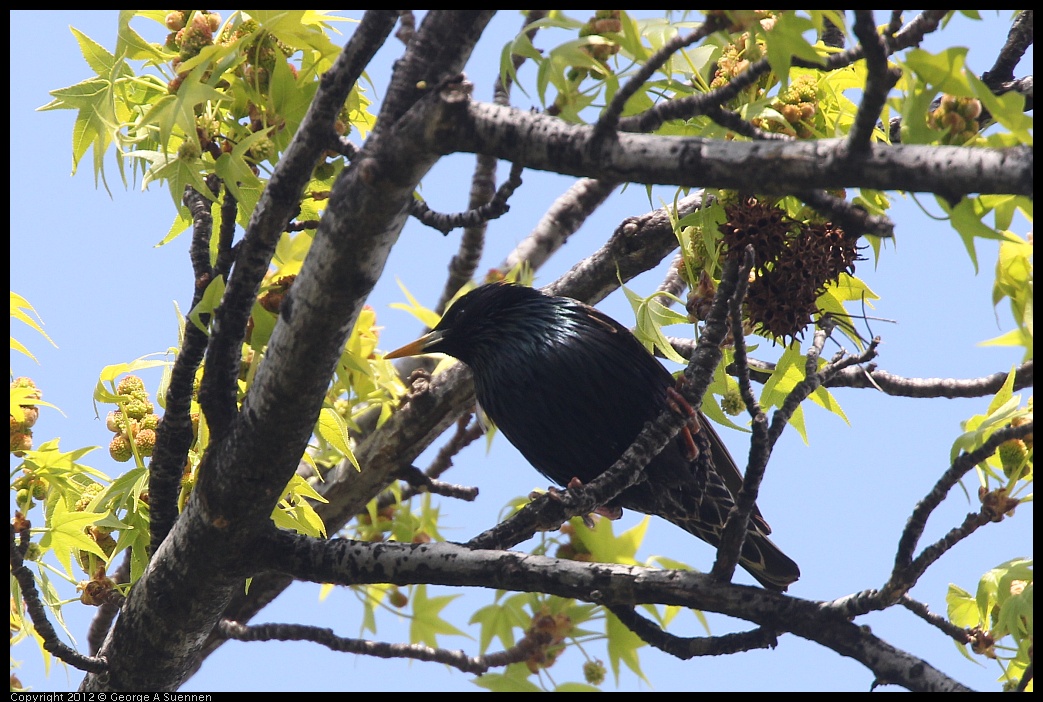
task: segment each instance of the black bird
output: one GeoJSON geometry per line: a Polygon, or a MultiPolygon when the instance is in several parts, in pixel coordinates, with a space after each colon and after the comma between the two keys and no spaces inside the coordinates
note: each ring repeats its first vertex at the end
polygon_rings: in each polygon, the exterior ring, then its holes
{"type": "MultiPolygon", "coordinates": [[[[461,360],[472,369],[478,403],[487,416],[537,470],[560,485],[590,482],[610,467],[632,443],[646,423],[681,401],[672,376],[625,327],[593,307],[568,298],[550,296],[532,288],[512,284],[495,283],[479,286],[452,305],[429,334],[386,355],[388,359],[440,351],[461,360]]],[[[738,468],[711,425],[701,415],[646,466],[643,478],[606,505],[609,510],[624,508],[662,517],[716,547],[729,510],[742,481],[738,468]]],[[[767,538],[770,528],[756,509],[751,517],[739,563],[766,588],[782,592],[799,577],[799,567],[767,538]]]]}

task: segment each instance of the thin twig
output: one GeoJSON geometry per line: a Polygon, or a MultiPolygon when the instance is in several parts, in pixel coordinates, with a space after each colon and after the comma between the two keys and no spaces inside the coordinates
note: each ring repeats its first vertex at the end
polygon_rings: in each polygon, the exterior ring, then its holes
{"type": "Polygon", "coordinates": [[[401,658],[442,663],[468,673],[480,675],[495,667],[501,667],[526,660],[541,643],[539,636],[525,637],[514,646],[501,652],[472,657],[459,650],[436,649],[420,644],[396,644],[336,636],[330,628],[303,625],[267,623],[247,626],[237,622],[222,620],[218,625],[218,632],[226,638],[242,641],[308,641],[325,646],[331,650],[359,654],[388,659],[401,658]]]}

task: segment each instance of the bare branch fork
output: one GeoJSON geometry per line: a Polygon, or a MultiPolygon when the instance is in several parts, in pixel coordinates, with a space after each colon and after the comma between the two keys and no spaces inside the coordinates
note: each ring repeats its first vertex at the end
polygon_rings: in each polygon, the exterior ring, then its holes
{"type": "Polygon", "coordinates": [[[1017,500],[1010,498],[998,501],[983,500],[981,511],[968,514],[961,525],[953,528],[937,542],[925,548],[914,558],[913,553],[930,515],[965,474],[996,452],[1001,444],[1008,440],[1022,438],[1031,434],[1033,422],[1021,425],[1005,427],[997,430],[976,450],[960,454],[937,482],[930,492],[915,507],[900,538],[893,571],[884,586],[878,590],[868,590],[835,600],[830,607],[849,617],[888,607],[902,599],[931,564],[945,552],[985,524],[1000,520],[1017,505],[1017,500]]]}

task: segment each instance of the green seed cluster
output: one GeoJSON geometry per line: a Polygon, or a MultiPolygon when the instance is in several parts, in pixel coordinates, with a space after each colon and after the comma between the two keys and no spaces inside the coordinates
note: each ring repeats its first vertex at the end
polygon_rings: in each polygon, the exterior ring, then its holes
{"type": "Polygon", "coordinates": [[[152,455],[156,441],[156,432],[160,419],[154,412],[154,407],[141,379],[136,376],[130,375],[123,378],[117,386],[116,391],[120,398],[119,409],[109,412],[106,418],[106,427],[115,434],[109,444],[110,457],[119,462],[125,462],[133,458],[135,448],[139,456],[148,457],[152,455]]]}

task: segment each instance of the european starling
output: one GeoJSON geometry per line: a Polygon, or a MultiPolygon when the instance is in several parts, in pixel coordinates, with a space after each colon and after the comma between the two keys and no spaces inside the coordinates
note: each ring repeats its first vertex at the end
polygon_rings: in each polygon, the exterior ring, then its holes
{"type": "MultiPolygon", "coordinates": [[[[568,298],[550,296],[529,287],[492,282],[474,289],[451,306],[431,333],[386,355],[387,359],[441,351],[460,360],[472,369],[476,397],[482,410],[540,473],[560,485],[588,483],[610,467],[633,442],[646,423],[681,401],[672,376],[624,326],[594,308],[568,298]]],[[[700,416],[647,465],[641,480],[604,506],[609,510],[628,509],[662,517],[716,547],[726,518],[743,478],[710,423],[700,416]]],[[[799,567],[766,537],[771,531],[757,509],[751,516],[739,563],[766,588],[782,592],[799,577],[799,567]]]]}

